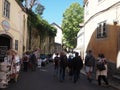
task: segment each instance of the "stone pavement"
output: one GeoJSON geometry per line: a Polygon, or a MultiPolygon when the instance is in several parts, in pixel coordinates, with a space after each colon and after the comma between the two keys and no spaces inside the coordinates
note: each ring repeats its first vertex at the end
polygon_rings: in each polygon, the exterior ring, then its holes
{"type": "Polygon", "coordinates": [[[91,83],[89,83],[84,74],[86,73],[80,75],[80,79],[77,83],[73,83],[72,79],[69,79],[71,78],[67,75],[68,73],[66,72],[66,76],[65,81],[61,83],[61,81],[60,83],[57,77],[54,77],[54,69],[53,64],[48,64],[47,66],[39,68],[35,71],[31,71],[31,70],[27,72],[21,72],[20,74],[19,81],[16,83],[12,83],[8,86],[9,87],[3,90],[67,90],[65,89],[72,90],[96,90],[94,89],[99,90],[116,90],[116,89],[111,87],[101,86],[99,87],[97,84],[96,80],[92,80],[94,81],[91,83]]]}
{"type": "MultiPolygon", "coordinates": [[[[109,79],[109,84],[110,86],[120,90],[120,81],[117,80],[113,78],[109,78],[108,81],[109,79]]],[[[93,79],[96,84],[97,82],[97,80],[95,78],[96,77],[94,73],[92,77],[94,77],[93,79]]],[[[86,75],[85,70],[83,68],[81,71],[82,74],[86,75]]],[[[120,79],[119,78],[119,80],[120,80],[120,79]]]]}
{"type": "Polygon", "coordinates": [[[120,89],[120,76],[119,79],[114,77],[112,77],[112,79],[111,77],[109,81],[111,86],[116,88],[119,89],[120,89]]]}

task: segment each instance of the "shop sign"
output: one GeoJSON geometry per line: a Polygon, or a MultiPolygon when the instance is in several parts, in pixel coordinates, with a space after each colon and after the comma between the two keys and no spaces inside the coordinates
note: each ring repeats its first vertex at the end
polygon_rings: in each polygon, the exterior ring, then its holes
{"type": "Polygon", "coordinates": [[[10,29],[10,25],[8,21],[4,20],[2,22],[2,26],[4,30],[9,30],[10,29]]]}

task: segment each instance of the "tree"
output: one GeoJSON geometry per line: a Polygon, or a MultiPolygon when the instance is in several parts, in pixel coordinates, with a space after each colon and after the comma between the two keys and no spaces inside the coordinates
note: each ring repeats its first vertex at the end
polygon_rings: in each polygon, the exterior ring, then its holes
{"type": "Polygon", "coordinates": [[[42,19],[42,17],[41,16],[45,8],[44,7],[44,6],[39,3],[38,0],[18,0],[16,1],[20,4],[23,4],[24,7],[27,8],[28,20],[28,25],[29,31],[30,31],[32,27],[38,29],[39,31],[39,28],[41,33],[42,31],[42,35],[46,34],[47,33],[51,36],[55,37],[54,36],[56,35],[56,31],[58,31],[50,25],[46,20],[42,19]],[[32,9],[35,5],[36,7],[34,10],[32,9]]]}
{"type": "Polygon", "coordinates": [[[19,1],[23,2],[25,7],[30,10],[31,8],[32,10],[33,6],[37,5],[37,0],[21,0],[19,1]]]}
{"type": "Polygon", "coordinates": [[[35,10],[35,11],[38,15],[42,15],[44,10],[45,9],[43,5],[39,4],[38,4],[35,10]]]}
{"type": "Polygon", "coordinates": [[[43,12],[45,8],[44,7],[44,6],[39,3],[38,0],[16,0],[19,2],[23,3],[24,7],[30,10],[34,9],[32,8],[36,6],[35,11],[37,14],[42,15],[43,12]]]}
{"type": "Polygon", "coordinates": [[[66,10],[63,14],[62,28],[63,32],[64,42],[67,47],[71,48],[75,48],[77,41],[76,36],[77,38],[77,34],[80,29],[79,24],[83,22],[83,9],[80,5],[79,3],[72,3],[68,9],[66,9],[66,10]]]}

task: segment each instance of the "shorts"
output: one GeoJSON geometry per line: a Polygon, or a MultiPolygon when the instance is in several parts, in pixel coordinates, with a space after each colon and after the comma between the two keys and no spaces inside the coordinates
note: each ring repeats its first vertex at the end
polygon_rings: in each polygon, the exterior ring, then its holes
{"type": "Polygon", "coordinates": [[[93,67],[91,66],[86,66],[85,69],[86,69],[86,73],[91,72],[93,71],[93,67]]]}

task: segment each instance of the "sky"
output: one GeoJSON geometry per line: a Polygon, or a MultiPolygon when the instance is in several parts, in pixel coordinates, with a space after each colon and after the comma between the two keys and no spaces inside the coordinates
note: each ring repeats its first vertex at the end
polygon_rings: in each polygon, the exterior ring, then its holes
{"type": "Polygon", "coordinates": [[[83,6],[83,0],[39,0],[39,1],[45,8],[45,9],[42,16],[44,20],[45,18],[46,22],[47,20],[49,24],[52,24],[53,22],[61,26],[63,17],[62,18],[63,14],[68,7],[69,9],[69,7],[72,3],[77,2],[82,6],[83,6]]]}

